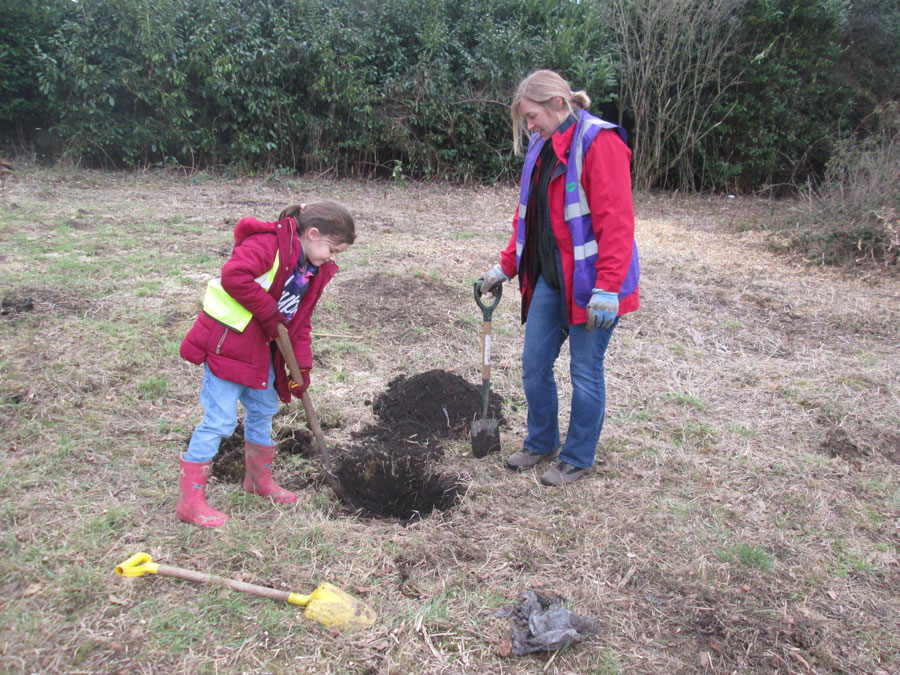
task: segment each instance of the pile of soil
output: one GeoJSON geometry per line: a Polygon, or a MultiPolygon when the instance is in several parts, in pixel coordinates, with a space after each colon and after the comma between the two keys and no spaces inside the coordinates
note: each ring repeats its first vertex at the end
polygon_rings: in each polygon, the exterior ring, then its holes
{"type": "MultiPolygon", "coordinates": [[[[464,438],[474,421],[482,416],[483,404],[481,387],[471,384],[458,375],[441,370],[433,370],[410,377],[400,375],[389,383],[386,391],[377,397],[372,404],[373,410],[383,426],[389,429],[395,438],[416,438],[420,441],[444,438],[464,438]]],[[[502,398],[494,391],[489,393],[488,417],[503,422],[501,411],[502,398]]]]}
{"type": "Polygon", "coordinates": [[[15,314],[30,312],[34,310],[34,303],[33,299],[29,297],[5,296],[0,301],[0,315],[15,314]]]}
{"type": "MultiPolygon", "coordinates": [[[[332,448],[335,475],[339,481],[343,500],[367,516],[399,519],[404,522],[420,519],[435,510],[448,510],[458,503],[466,489],[461,475],[440,472],[440,463],[444,454],[442,440],[466,438],[472,422],[482,414],[481,387],[468,382],[458,375],[443,370],[433,370],[411,377],[399,376],[371,403],[378,421],[353,435],[356,442],[349,446],[332,448]]],[[[212,476],[224,482],[237,483],[243,479],[243,427],[240,423],[231,438],[223,439],[212,465],[212,476]]],[[[299,455],[319,463],[318,449],[310,433],[303,429],[283,430],[277,441],[279,455],[299,455]]],[[[489,417],[503,422],[500,396],[492,391],[489,398],[489,417]]],[[[288,480],[281,483],[290,490],[299,487],[288,480]]]]}

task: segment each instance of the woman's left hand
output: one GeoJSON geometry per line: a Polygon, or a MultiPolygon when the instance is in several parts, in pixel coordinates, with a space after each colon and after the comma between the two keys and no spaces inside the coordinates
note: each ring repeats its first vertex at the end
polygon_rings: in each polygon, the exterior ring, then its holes
{"type": "Polygon", "coordinates": [[[612,327],[618,313],[619,305],[618,294],[598,289],[594,289],[591,299],[587,305],[587,330],[592,331],[598,325],[605,329],[612,327]]]}

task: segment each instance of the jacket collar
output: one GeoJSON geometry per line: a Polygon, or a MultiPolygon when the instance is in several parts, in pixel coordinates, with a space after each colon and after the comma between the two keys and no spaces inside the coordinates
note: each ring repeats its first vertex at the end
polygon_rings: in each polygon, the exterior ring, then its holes
{"type": "Polygon", "coordinates": [[[558,158],[565,163],[567,163],[567,159],[572,140],[577,124],[577,119],[573,114],[566,118],[556,130],[551,138],[554,150],[558,158]]]}

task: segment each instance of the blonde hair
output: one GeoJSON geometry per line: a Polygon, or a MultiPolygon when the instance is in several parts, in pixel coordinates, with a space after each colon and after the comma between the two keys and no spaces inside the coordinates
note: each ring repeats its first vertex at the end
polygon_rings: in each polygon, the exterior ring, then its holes
{"type": "Polygon", "coordinates": [[[279,221],[289,217],[297,221],[299,235],[312,227],[317,228],[321,234],[326,236],[338,243],[345,243],[352,244],[355,240],[355,224],[352,215],[343,205],[333,200],[328,199],[306,204],[292,204],[285,208],[279,216],[279,221]]]}
{"type": "Polygon", "coordinates": [[[590,98],[584,90],[572,91],[569,83],[556,72],[549,70],[538,70],[533,72],[520,82],[510,108],[513,130],[513,149],[516,154],[522,154],[522,134],[528,135],[527,125],[521,112],[521,104],[524,99],[548,107],[554,98],[559,97],[572,115],[577,110],[587,109],[590,104],[590,98]]]}

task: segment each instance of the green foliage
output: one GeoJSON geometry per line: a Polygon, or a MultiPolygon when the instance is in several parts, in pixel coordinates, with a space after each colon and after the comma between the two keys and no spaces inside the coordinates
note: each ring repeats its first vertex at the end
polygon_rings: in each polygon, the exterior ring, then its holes
{"type": "Polygon", "coordinates": [[[745,543],[739,543],[728,548],[727,550],[719,552],[719,556],[724,560],[731,562],[737,562],[749,567],[757,568],[766,573],[772,571],[773,565],[772,558],[763,550],[745,543]]]}
{"type": "Polygon", "coordinates": [[[168,381],[163,377],[151,376],[138,383],[138,391],[143,398],[151,400],[160,398],[166,395],[168,388],[168,381]]]}
{"type": "MultiPolygon", "coordinates": [[[[751,191],[781,185],[794,189],[810,176],[821,177],[834,151],[854,131],[876,134],[872,111],[900,98],[900,6],[889,0],[745,0],[729,22],[717,23],[728,37],[727,57],[702,90],[687,92],[687,111],[680,119],[617,106],[629,104],[617,81],[625,66],[613,57],[623,51],[609,27],[611,15],[629,17],[630,0],[579,1],[505,0],[52,0],[40,3],[0,3],[1,24],[17,28],[0,34],[0,142],[8,148],[34,139],[34,127],[51,127],[73,160],[103,166],[183,165],[198,170],[220,167],[233,174],[278,170],[392,177],[490,181],[515,177],[520,163],[510,156],[509,104],[515,85],[528,72],[541,67],[556,69],[592,96],[594,111],[631,127],[642,112],[644,138],[657,138],[653,125],[671,130],[652,158],[660,167],[653,184],[679,188],[751,191]]],[[[702,56],[714,47],[716,32],[685,33],[690,53],[702,56]]],[[[661,96],[685,99],[684,85],[673,79],[661,96]]],[[[637,162],[650,162],[636,150],[637,162]]]]}
{"type": "Polygon", "coordinates": [[[844,0],[746,0],[741,17],[740,50],[728,67],[741,81],[718,105],[730,113],[714,135],[703,145],[702,160],[696,168],[699,186],[749,191],[773,185],[797,186],[809,176],[823,170],[835,142],[847,131],[848,97],[837,78],[836,69],[848,14],[848,3],[844,0]]]}
{"type": "Polygon", "coordinates": [[[538,65],[559,69],[599,101],[609,99],[614,80],[605,55],[608,50],[592,4],[569,1],[550,5],[532,0],[392,0],[384,2],[349,0],[101,0],[82,4],[40,51],[42,89],[59,115],[58,130],[73,157],[108,166],[176,163],[191,166],[228,165],[250,171],[287,167],[295,170],[390,175],[402,164],[404,176],[493,179],[515,173],[509,157],[508,101],[518,80],[538,65]]]}
{"type": "Polygon", "coordinates": [[[853,0],[846,30],[843,39],[844,50],[838,64],[838,72],[851,97],[851,124],[854,129],[862,128],[869,132],[878,132],[877,124],[873,125],[873,114],[878,108],[900,100],[900,5],[894,0],[853,0]]]}
{"type": "Polygon", "coordinates": [[[51,42],[59,55],[57,61],[46,60],[44,91],[60,115],[57,131],[66,139],[71,155],[95,163],[132,166],[153,163],[205,164],[234,163],[267,167],[279,146],[290,152],[289,131],[294,120],[289,82],[293,71],[276,52],[289,41],[277,39],[276,24],[286,24],[295,3],[280,3],[278,16],[273,3],[208,0],[124,0],[117,2],[81,3],[78,15],[66,21],[51,42]]]}
{"type": "Polygon", "coordinates": [[[40,66],[34,51],[34,44],[46,44],[50,36],[58,29],[61,20],[71,8],[73,3],[69,0],[54,0],[50,2],[37,3],[0,1],[0,26],[5,27],[0,33],[0,139],[8,141],[30,134],[34,127],[40,127],[49,122],[45,103],[41,98],[38,85],[40,73],[40,66]]]}

